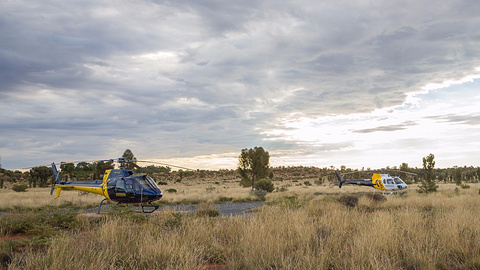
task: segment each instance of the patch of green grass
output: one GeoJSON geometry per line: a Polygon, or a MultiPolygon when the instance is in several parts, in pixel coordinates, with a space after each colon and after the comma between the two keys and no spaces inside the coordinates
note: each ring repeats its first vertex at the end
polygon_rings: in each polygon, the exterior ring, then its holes
{"type": "Polygon", "coordinates": [[[116,217],[130,220],[134,222],[138,222],[141,223],[147,221],[148,217],[147,215],[143,214],[136,214],[134,208],[128,205],[113,205],[109,211],[108,210],[108,215],[112,217],[116,217]]]}
{"type": "Polygon", "coordinates": [[[233,198],[231,197],[224,197],[222,196],[221,198],[220,196],[216,202],[217,203],[224,203],[233,201],[233,198]]]}
{"type": "Polygon", "coordinates": [[[56,230],[65,229],[76,229],[79,224],[77,217],[77,213],[69,211],[57,211],[53,212],[43,212],[17,213],[11,213],[0,216],[0,234],[7,234],[30,233],[33,231],[43,231],[52,229],[56,230]]]}
{"type": "Polygon", "coordinates": [[[214,205],[206,204],[202,204],[200,205],[199,205],[195,212],[193,214],[198,217],[216,217],[220,215],[220,212],[216,209],[214,205]]]}

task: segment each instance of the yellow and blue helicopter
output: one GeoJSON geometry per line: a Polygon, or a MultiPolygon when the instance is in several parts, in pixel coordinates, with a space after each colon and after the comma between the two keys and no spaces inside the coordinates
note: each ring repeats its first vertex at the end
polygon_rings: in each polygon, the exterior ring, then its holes
{"type": "MultiPolygon", "coordinates": [[[[98,212],[99,214],[103,202],[107,200],[118,203],[133,203],[140,204],[144,213],[152,213],[160,207],[152,205],[152,202],[156,201],[162,198],[162,192],[155,182],[150,176],[144,175],[136,175],[130,170],[125,170],[125,164],[131,164],[138,167],[135,163],[136,161],[129,160],[125,158],[120,158],[116,161],[119,163],[119,169],[114,169],[106,170],[102,180],[84,181],[77,181],[67,182],[61,180],[55,163],[52,163],[51,165],[55,179],[50,194],[52,195],[54,190],[56,190],[56,197],[59,197],[62,189],[72,189],[101,195],[105,197],[101,202],[99,206],[98,212]]],[[[106,160],[109,162],[114,162],[114,160],[106,160]]]]}
{"type": "MultiPolygon", "coordinates": [[[[340,189],[344,184],[356,185],[369,186],[384,192],[389,191],[391,192],[396,191],[407,189],[407,185],[400,177],[396,176],[390,176],[389,174],[385,174],[373,173],[373,174],[371,179],[353,180],[344,180],[342,175],[353,174],[351,173],[369,172],[367,171],[357,171],[341,174],[337,171],[334,171],[338,179],[338,185],[340,189]]],[[[415,175],[417,174],[406,172],[402,173],[415,175]]]]}

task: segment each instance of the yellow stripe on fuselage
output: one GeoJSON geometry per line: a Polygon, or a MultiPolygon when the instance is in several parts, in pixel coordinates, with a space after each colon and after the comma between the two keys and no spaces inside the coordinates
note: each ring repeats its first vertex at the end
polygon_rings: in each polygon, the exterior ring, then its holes
{"type": "Polygon", "coordinates": [[[56,184],[58,196],[59,194],[58,189],[64,188],[68,189],[72,189],[87,192],[102,195],[104,195],[103,190],[104,189],[100,186],[96,187],[88,186],[80,186],[70,185],[66,185],[56,184]]]}
{"type": "Polygon", "coordinates": [[[102,195],[106,197],[107,199],[111,201],[111,200],[108,194],[107,189],[107,185],[108,179],[110,175],[111,169],[107,170],[106,170],[104,175],[102,185],[102,195]]]}

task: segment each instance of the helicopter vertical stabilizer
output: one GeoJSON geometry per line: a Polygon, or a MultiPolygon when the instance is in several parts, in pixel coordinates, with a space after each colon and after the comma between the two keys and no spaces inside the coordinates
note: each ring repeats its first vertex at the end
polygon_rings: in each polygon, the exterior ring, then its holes
{"type": "Polygon", "coordinates": [[[52,165],[52,170],[54,174],[54,179],[55,177],[54,183],[56,184],[60,183],[61,179],[60,178],[59,173],[54,162],[53,164],[52,162],[51,167],[52,165]]]}

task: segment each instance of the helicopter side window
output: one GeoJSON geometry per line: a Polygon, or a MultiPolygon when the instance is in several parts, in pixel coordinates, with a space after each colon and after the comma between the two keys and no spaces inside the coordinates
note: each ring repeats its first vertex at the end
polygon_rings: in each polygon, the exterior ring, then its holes
{"type": "Polygon", "coordinates": [[[396,177],[395,179],[394,177],[395,184],[403,184],[403,182],[400,178],[396,177]]]}
{"type": "Polygon", "coordinates": [[[394,184],[393,179],[387,179],[387,183],[390,184],[394,184]]]}
{"type": "Polygon", "coordinates": [[[115,190],[118,193],[124,193],[125,191],[125,181],[123,180],[117,180],[115,190]]]}
{"type": "Polygon", "coordinates": [[[134,187],[133,185],[133,181],[130,179],[129,179],[125,181],[125,188],[127,192],[133,192],[134,187]]]}

